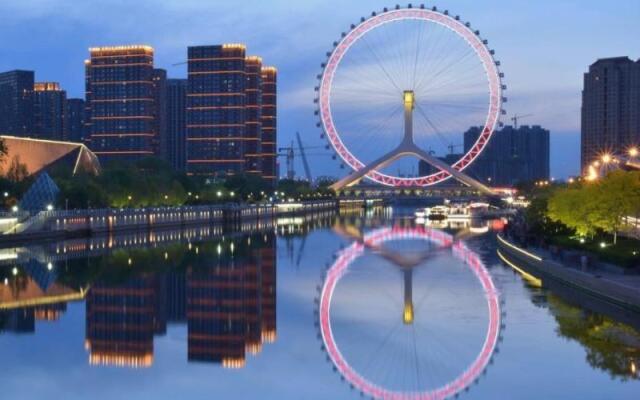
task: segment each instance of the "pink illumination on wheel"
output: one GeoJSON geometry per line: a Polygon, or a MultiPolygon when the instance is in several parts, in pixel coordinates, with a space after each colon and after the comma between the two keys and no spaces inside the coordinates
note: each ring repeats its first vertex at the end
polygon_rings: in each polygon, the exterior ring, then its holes
{"type": "MultiPolygon", "coordinates": [[[[343,58],[354,44],[369,32],[385,24],[405,20],[419,20],[439,24],[461,37],[471,48],[481,63],[486,74],[489,96],[488,111],[480,135],[472,147],[458,160],[451,166],[461,172],[470,165],[485,148],[499,122],[502,103],[502,92],[501,75],[491,52],[481,38],[465,24],[452,16],[435,11],[419,8],[405,8],[387,11],[373,16],[360,23],[344,36],[331,53],[321,76],[318,97],[320,119],[328,139],[336,152],[347,165],[355,171],[365,168],[365,164],[352,153],[343,142],[339,131],[334,123],[331,107],[332,87],[335,75],[343,58]]],[[[452,177],[449,173],[440,170],[430,175],[418,177],[403,177],[386,174],[378,170],[374,170],[365,176],[375,182],[388,186],[400,187],[415,186],[431,186],[452,177]]]]}
{"type": "Polygon", "coordinates": [[[335,262],[329,269],[321,292],[319,306],[319,318],[320,330],[326,351],[340,374],[351,384],[363,393],[378,399],[436,400],[448,398],[462,391],[473,383],[486,368],[498,343],[501,323],[500,301],[497,290],[488,271],[478,256],[459,241],[454,241],[451,235],[444,232],[423,227],[411,228],[393,227],[395,228],[381,228],[364,236],[363,242],[356,242],[341,252],[335,262]],[[441,246],[451,246],[454,255],[465,262],[482,286],[487,304],[489,321],[483,345],[475,359],[460,375],[447,384],[432,390],[407,392],[391,390],[373,383],[353,369],[342,355],[333,335],[330,318],[332,297],[337,284],[347,271],[352,262],[363,254],[366,247],[376,247],[388,240],[415,239],[427,240],[441,246]]]}

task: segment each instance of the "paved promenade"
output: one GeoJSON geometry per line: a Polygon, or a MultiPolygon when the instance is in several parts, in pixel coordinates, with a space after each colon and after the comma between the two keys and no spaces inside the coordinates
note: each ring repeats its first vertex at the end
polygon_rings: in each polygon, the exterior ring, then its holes
{"type": "Polygon", "coordinates": [[[640,312],[640,275],[631,275],[612,272],[596,269],[583,270],[565,265],[552,259],[549,253],[540,249],[522,248],[504,238],[502,235],[498,235],[498,249],[500,257],[514,268],[527,275],[527,279],[538,280],[542,285],[547,280],[552,280],[562,284],[582,291],[590,295],[635,312],[640,312]]]}

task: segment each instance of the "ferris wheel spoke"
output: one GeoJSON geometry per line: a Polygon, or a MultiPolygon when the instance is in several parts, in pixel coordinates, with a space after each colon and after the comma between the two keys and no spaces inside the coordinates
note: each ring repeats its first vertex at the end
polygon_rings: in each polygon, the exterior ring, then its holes
{"type": "MultiPolygon", "coordinates": [[[[439,45],[435,47],[432,56],[432,62],[429,63],[429,69],[425,68],[425,73],[422,78],[417,85],[418,89],[424,81],[432,77],[435,71],[440,71],[442,64],[446,63],[451,51],[451,43],[452,37],[451,35],[447,35],[444,40],[439,40],[439,45]]],[[[445,31],[441,31],[441,37],[444,32],[445,31]]]]}
{"type": "Polygon", "coordinates": [[[419,113],[436,134],[445,146],[447,146],[450,144],[446,138],[446,136],[441,132],[440,131],[426,114],[422,108],[416,104],[416,108],[419,112],[419,113]]]}
{"type": "Polygon", "coordinates": [[[363,41],[366,45],[369,50],[376,60],[377,64],[383,72],[384,74],[398,91],[401,93],[402,91],[398,86],[391,76],[382,63],[374,50],[368,42],[366,37],[363,37],[363,41]]]}
{"type": "MultiPolygon", "coordinates": [[[[446,72],[458,65],[466,59],[471,55],[476,53],[472,50],[468,50],[460,57],[450,62],[443,67],[435,73],[427,83],[430,84],[436,82],[439,77],[446,72]]],[[[428,90],[429,86],[427,85],[426,89],[428,90]]]]}
{"type": "Polygon", "coordinates": [[[486,82],[478,82],[475,76],[470,74],[466,75],[457,75],[439,83],[436,85],[424,88],[423,91],[428,94],[434,93],[438,93],[440,91],[449,95],[452,95],[455,89],[465,89],[479,87],[486,87],[486,82]],[[456,86],[449,87],[453,85],[456,86]]]}

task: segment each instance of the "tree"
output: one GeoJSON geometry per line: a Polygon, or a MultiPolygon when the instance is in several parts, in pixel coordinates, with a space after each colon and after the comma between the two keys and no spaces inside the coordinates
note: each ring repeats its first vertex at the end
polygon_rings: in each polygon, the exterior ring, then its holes
{"type": "Polygon", "coordinates": [[[12,159],[6,174],[7,179],[8,179],[12,182],[19,182],[23,180],[29,176],[28,170],[25,164],[21,163],[19,155],[15,155],[12,159]]]}
{"type": "Polygon", "coordinates": [[[580,236],[593,236],[595,233],[595,226],[592,220],[594,204],[593,201],[594,190],[590,187],[575,188],[564,188],[556,190],[550,198],[548,203],[547,214],[550,219],[563,224],[572,229],[580,236]]]}
{"type": "Polygon", "coordinates": [[[0,164],[4,163],[5,159],[8,154],[8,148],[4,140],[0,138],[0,164]]]}
{"type": "Polygon", "coordinates": [[[613,234],[614,244],[617,244],[617,236],[620,229],[625,223],[627,217],[637,212],[640,197],[638,194],[640,191],[640,180],[637,173],[627,172],[620,170],[616,170],[611,172],[601,181],[595,185],[592,195],[589,199],[593,206],[592,215],[592,222],[595,227],[599,228],[608,233],[613,234]]]}
{"type": "Polygon", "coordinates": [[[616,244],[619,231],[625,227],[628,217],[640,214],[640,173],[617,170],[610,173],[600,181],[582,186],[575,186],[556,190],[549,200],[546,214],[551,220],[559,222],[574,230],[581,236],[594,235],[597,229],[613,235],[614,244],[616,244]]]}

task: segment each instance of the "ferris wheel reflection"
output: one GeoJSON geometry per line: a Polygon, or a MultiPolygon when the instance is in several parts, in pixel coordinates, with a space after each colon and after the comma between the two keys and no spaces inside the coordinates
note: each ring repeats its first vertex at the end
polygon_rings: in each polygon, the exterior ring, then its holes
{"type": "MultiPolygon", "coordinates": [[[[366,395],[381,399],[443,399],[457,394],[469,387],[485,370],[492,358],[500,336],[501,316],[499,295],[490,275],[480,258],[461,241],[448,233],[422,226],[414,227],[396,227],[382,228],[363,234],[352,227],[337,227],[338,232],[356,240],[339,254],[335,261],[328,269],[320,293],[318,304],[318,325],[324,349],[337,372],[354,388],[366,395]],[[356,362],[350,362],[350,356],[343,351],[349,343],[341,342],[335,326],[335,319],[332,315],[336,291],[342,279],[353,274],[356,269],[365,267],[354,267],[360,257],[375,257],[385,265],[389,264],[402,275],[403,296],[401,320],[396,316],[397,323],[410,329],[412,337],[413,368],[419,369],[424,360],[420,360],[423,353],[417,349],[417,343],[429,342],[428,337],[419,337],[421,331],[416,329],[415,324],[419,325],[426,321],[417,321],[416,305],[414,301],[414,274],[434,263],[438,257],[455,258],[458,262],[462,262],[480,285],[486,309],[478,314],[486,315],[486,328],[479,329],[485,333],[479,351],[475,350],[471,363],[460,368],[453,378],[435,385],[425,385],[417,375],[415,386],[408,388],[371,378],[371,374],[357,368],[365,368],[356,362]],[[422,241],[424,245],[417,251],[409,251],[405,248],[398,249],[398,243],[422,241]]],[[[403,350],[395,348],[389,351],[396,354],[403,350]]],[[[393,333],[385,336],[385,343],[393,333]]],[[[397,332],[402,330],[397,327],[392,332],[397,332]]],[[[371,287],[372,292],[379,289],[371,287]]],[[[385,366],[392,369],[394,365],[385,366]]]]}

